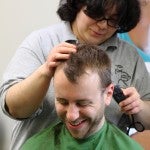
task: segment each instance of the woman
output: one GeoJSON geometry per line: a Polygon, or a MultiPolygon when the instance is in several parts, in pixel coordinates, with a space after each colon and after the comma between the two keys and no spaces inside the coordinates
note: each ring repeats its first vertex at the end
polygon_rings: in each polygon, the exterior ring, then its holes
{"type": "MultiPolygon", "coordinates": [[[[76,52],[76,46],[65,41],[75,40],[76,42],[94,44],[98,45],[107,52],[111,59],[113,64],[112,67],[112,79],[114,83],[119,85],[124,88],[123,92],[128,98],[118,105],[114,100],[106,111],[106,116],[108,120],[119,126],[118,123],[122,115],[120,109],[127,114],[135,114],[137,120],[142,122],[147,129],[150,123],[149,120],[150,109],[148,104],[149,102],[144,100],[150,100],[150,78],[143,62],[134,48],[126,43],[118,39],[116,33],[119,32],[127,32],[134,28],[138,22],[140,17],[140,8],[138,0],[71,0],[67,0],[64,4],[60,5],[57,12],[62,21],[60,23],[47,28],[34,32],[26,38],[17,51],[11,61],[4,75],[4,77],[0,91],[2,110],[3,108],[4,113],[18,121],[13,134],[12,144],[11,149],[19,149],[22,144],[29,137],[50,125],[57,119],[54,106],[54,95],[52,78],[56,67],[62,59],[68,59],[69,55],[76,52]]],[[[129,125],[123,124],[124,129],[129,125]]]]}

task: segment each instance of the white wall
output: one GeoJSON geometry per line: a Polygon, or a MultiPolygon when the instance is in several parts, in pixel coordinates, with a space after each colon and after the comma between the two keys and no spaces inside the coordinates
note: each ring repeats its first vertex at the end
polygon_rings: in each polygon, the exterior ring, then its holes
{"type": "MultiPolygon", "coordinates": [[[[0,81],[2,77],[2,75],[9,61],[13,55],[15,51],[24,38],[30,33],[34,30],[48,26],[59,21],[57,14],[56,16],[56,11],[58,6],[59,0],[0,0],[0,81]]],[[[1,127],[1,123],[5,128],[6,142],[9,147],[11,133],[14,122],[7,117],[5,117],[2,113],[1,108],[0,110],[0,125],[1,127]]],[[[9,149],[8,148],[5,143],[5,150],[9,149]]]]}

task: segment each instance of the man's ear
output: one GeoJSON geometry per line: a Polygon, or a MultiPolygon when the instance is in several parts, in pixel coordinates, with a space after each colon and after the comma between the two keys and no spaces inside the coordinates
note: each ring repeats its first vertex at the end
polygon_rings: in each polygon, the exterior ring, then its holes
{"type": "Polygon", "coordinates": [[[114,88],[114,84],[110,84],[106,89],[105,92],[104,96],[105,94],[104,99],[105,97],[105,103],[107,107],[111,102],[113,94],[114,88]]]}

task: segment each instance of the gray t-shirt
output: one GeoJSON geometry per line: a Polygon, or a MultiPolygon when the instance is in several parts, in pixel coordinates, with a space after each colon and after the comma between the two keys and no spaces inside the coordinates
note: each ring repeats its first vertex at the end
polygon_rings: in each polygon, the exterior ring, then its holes
{"type": "MultiPolygon", "coordinates": [[[[34,32],[25,39],[16,52],[14,56],[10,62],[4,74],[2,84],[0,88],[1,106],[3,111],[6,115],[10,116],[5,108],[5,96],[8,88],[14,84],[23,80],[27,77],[45,62],[48,55],[51,49],[58,44],[67,40],[77,40],[72,31],[69,23],[65,22],[60,23],[41,30],[39,30],[34,32]]],[[[123,41],[119,40],[115,34],[114,36],[99,46],[108,53],[112,61],[112,79],[114,83],[119,85],[124,88],[132,86],[136,88],[140,95],[143,100],[147,100],[150,99],[150,77],[143,61],[135,49],[135,48],[123,41]]],[[[54,106],[54,94],[52,82],[47,93],[44,99],[41,107],[29,118],[21,120],[16,120],[16,126],[13,131],[11,147],[12,150],[18,150],[24,141],[31,136],[44,128],[48,126],[56,120],[56,114],[54,106]]],[[[117,124],[122,114],[121,113],[118,105],[113,99],[111,103],[106,110],[106,118],[113,123],[117,124]]]]}

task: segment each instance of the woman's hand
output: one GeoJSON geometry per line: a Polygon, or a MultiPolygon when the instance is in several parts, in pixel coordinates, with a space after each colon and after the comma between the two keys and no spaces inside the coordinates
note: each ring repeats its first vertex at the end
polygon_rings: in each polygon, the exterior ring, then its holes
{"type": "Polygon", "coordinates": [[[124,94],[127,98],[121,102],[120,101],[119,105],[121,108],[122,112],[126,113],[127,114],[137,114],[139,112],[143,109],[144,102],[140,99],[140,96],[136,89],[133,87],[128,87],[130,88],[122,89],[124,94]]]}
{"type": "Polygon", "coordinates": [[[60,61],[68,59],[71,53],[75,53],[76,51],[76,46],[74,44],[66,43],[68,42],[64,42],[62,43],[61,43],[53,48],[50,52],[50,54],[49,54],[46,62],[47,72],[47,76],[48,76],[52,77],[54,73],[55,68],[58,66],[60,61]]]}

